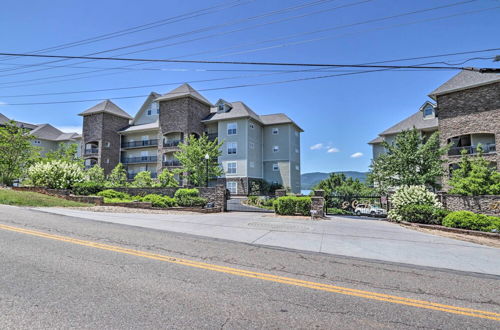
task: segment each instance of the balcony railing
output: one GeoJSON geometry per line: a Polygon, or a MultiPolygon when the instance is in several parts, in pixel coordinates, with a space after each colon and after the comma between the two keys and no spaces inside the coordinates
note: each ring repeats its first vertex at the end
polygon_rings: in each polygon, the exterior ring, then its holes
{"type": "Polygon", "coordinates": [[[122,159],[122,163],[126,164],[141,163],[152,163],[157,162],[157,156],[142,156],[138,157],[132,157],[124,158],[122,159]]]}
{"type": "Polygon", "coordinates": [[[218,138],[218,133],[211,133],[207,134],[207,136],[208,140],[213,141],[217,138],[218,138]]]}
{"type": "MultiPolygon", "coordinates": [[[[128,172],[127,175],[127,179],[131,180],[135,178],[135,176],[140,172],[128,172]]],[[[155,172],[151,172],[151,178],[157,178],[157,173],[155,172]]]]}
{"type": "MultiPolygon", "coordinates": [[[[466,154],[474,154],[478,153],[478,147],[476,146],[463,146],[461,147],[453,147],[449,149],[448,154],[450,156],[454,156],[461,155],[464,149],[466,152],[466,154]]],[[[481,146],[481,149],[484,154],[496,152],[496,144],[486,144],[481,146]]]]}
{"type": "Polygon", "coordinates": [[[158,139],[152,139],[150,140],[135,141],[127,142],[123,142],[121,146],[123,148],[136,148],[153,146],[157,146],[158,144],[158,139]]]}
{"type": "Polygon", "coordinates": [[[96,164],[85,165],[85,170],[87,170],[91,168],[97,164],[95,163],[96,164]]]}
{"type": "Polygon", "coordinates": [[[181,140],[171,140],[167,141],[164,141],[163,143],[163,147],[177,147],[180,143],[184,142],[181,140]]]}
{"type": "Polygon", "coordinates": [[[84,155],[94,155],[99,153],[99,149],[97,148],[89,148],[84,150],[84,155]]]}
{"type": "Polygon", "coordinates": [[[164,161],[163,162],[163,166],[172,167],[181,166],[181,164],[179,160],[166,160],[164,161]]]}

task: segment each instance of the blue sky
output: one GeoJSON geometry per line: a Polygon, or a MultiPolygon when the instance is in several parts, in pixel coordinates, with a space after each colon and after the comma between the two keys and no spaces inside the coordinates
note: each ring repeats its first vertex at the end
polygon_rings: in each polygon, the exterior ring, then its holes
{"type": "MultiPolygon", "coordinates": [[[[170,38],[163,41],[100,54],[110,56],[168,44],[169,46],[131,54],[126,57],[325,63],[352,64],[494,48],[499,48],[500,16],[500,0],[463,1],[361,0],[325,1],[306,7],[239,23],[235,21],[306,3],[313,0],[242,0],[237,6],[219,9],[211,13],[116,38],[50,52],[46,54],[83,55],[160,38],[170,38]],[[345,25],[460,2],[466,2],[455,6],[387,20],[338,28],[345,25]],[[221,25],[208,31],[195,33],[191,31],[221,25]],[[305,32],[330,29],[319,33],[305,34],[305,32]],[[474,13],[460,14],[488,8],[495,8],[474,13]],[[273,24],[263,24],[281,20],[273,24]]],[[[427,94],[457,72],[452,70],[434,71],[391,71],[344,76],[282,84],[201,92],[213,103],[222,98],[229,101],[243,101],[260,114],[285,112],[305,130],[302,136],[302,172],[352,170],[367,171],[371,158],[371,149],[367,143],[381,131],[413,113],[428,99],[427,94]]],[[[0,58],[0,112],[11,118],[36,123],[48,123],[67,129],[81,126],[82,119],[77,114],[98,102],[34,105],[10,105],[10,103],[36,103],[110,98],[147,94],[151,91],[165,93],[176,86],[164,86],[113,91],[12,98],[17,95],[64,92],[237,77],[233,79],[192,83],[193,88],[204,89],[326,75],[322,72],[268,73],[241,70],[297,70],[290,68],[189,64],[153,63],[131,66],[137,70],[111,70],[82,74],[86,72],[131,64],[122,62],[84,62],[75,60],[11,70],[25,64],[45,63],[51,59],[0,58]],[[78,66],[86,68],[47,68],[56,65],[78,66]]],[[[235,1],[120,1],[116,0],[100,1],[17,1],[5,0],[1,2],[0,21],[0,52],[27,52],[93,37],[209,7],[235,1]]],[[[435,61],[459,62],[474,57],[491,57],[500,53],[493,52],[396,62],[391,64],[418,64],[435,61]]],[[[145,98],[115,99],[117,105],[134,115],[145,98]]],[[[466,66],[499,66],[490,59],[467,61],[466,66]]]]}

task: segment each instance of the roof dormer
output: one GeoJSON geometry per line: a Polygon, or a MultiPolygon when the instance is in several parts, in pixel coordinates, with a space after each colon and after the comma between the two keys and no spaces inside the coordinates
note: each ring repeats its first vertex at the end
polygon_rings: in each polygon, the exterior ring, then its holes
{"type": "Polygon", "coordinates": [[[218,113],[229,112],[232,108],[231,104],[222,99],[219,99],[215,105],[218,113]]]}
{"type": "Polygon", "coordinates": [[[423,119],[432,119],[436,117],[436,105],[431,102],[427,101],[420,107],[420,111],[422,112],[423,119]]]}

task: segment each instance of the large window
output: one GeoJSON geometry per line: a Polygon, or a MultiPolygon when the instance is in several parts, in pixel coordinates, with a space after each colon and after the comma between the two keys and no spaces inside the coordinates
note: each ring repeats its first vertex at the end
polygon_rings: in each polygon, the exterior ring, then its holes
{"type": "Polygon", "coordinates": [[[272,129],[272,134],[274,135],[278,135],[279,133],[279,128],[275,127],[272,129]]]}
{"type": "Polygon", "coordinates": [[[235,162],[228,162],[227,165],[227,173],[230,174],[236,174],[237,170],[237,163],[235,162]]]}
{"type": "Polygon", "coordinates": [[[228,123],[227,126],[227,135],[236,135],[237,133],[237,123],[228,123]]]}
{"type": "Polygon", "coordinates": [[[235,142],[228,142],[227,145],[227,151],[228,155],[231,154],[236,154],[237,152],[237,143],[235,142]]]}
{"type": "Polygon", "coordinates": [[[273,171],[279,171],[279,165],[277,164],[273,164],[273,171]]]}
{"type": "Polygon", "coordinates": [[[273,152],[275,153],[279,152],[279,146],[273,146],[273,152]]]}
{"type": "Polygon", "coordinates": [[[431,116],[434,114],[434,108],[431,106],[429,106],[424,109],[424,117],[431,116]]]}
{"type": "Polygon", "coordinates": [[[237,182],[229,181],[226,183],[226,187],[230,192],[232,194],[237,194],[237,182]]]}

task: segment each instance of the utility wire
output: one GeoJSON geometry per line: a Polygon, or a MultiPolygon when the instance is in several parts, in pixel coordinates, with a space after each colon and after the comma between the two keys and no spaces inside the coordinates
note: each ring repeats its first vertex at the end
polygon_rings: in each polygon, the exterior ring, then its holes
{"type": "MultiPolygon", "coordinates": [[[[323,32],[327,30],[331,30],[348,27],[356,25],[371,23],[377,21],[385,20],[398,17],[439,9],[460,4],[464,4],[462,2],[454,4],[424,9],[385,17],[356,23],[332,27],[332,28],[323,29],[285,37],[276,39],[273,40],[290,38],[309,34],[323,32]]],[[[1,84],[9,84],[25,82],[29,82],[37,80],[43,80],[69,76],[74,77],[70,79],[64,79],[52,82],[65,81],[79,79],[84,79],[88,77],[102,76],[104,75],[95,75],[79,78],[74,78],[75,74],[67,74],[55,76],[38,78],[36,79],[22,80],[0,83],[1,84]]],[[[430,20],[436,20],[461,15],[472,13],[470,11],[453,15],[435,18],[430,20]]],[[[95,71],[77,73],[77,75],[96,72],[106,71],[106,69],[93,70],[95,71]]],[[[329,37],[308,40],[299,42],[297,43],[302,43],[314,41],[321,39],[332,38],[330,35],[329,37]]],[[[136,63],[123,67],[130,67],[145,64],[143,63],[136,63]]],[[[273,46],[264,49],[279,47],[283,47],[292,44],[287,44],[283,45],[273,46]]],[[[414,24],[422,21],[417,21],[409,23],[396,25],[399,26],[410,24],[414,24]]],[[[33,85],[34,84],[22,84],[11,87],[17,87],[33,85]]],[[[179,58],[187,57],[201,53],[192,54],[178,57],[179,58]]],[[[251,52],[260,50],[264,50],[260,49],[247,51],[245,52],[251,52]]],[[[385,27],[381,29],[392,28],[390,27],[385,27]]],[[[361,31],[361,32],[372,31],[370,30],[361,31]]],[[[267,40],[265,42],[274,41],[272,40],[267,40]]],[[[480,11],[488,10],[491,8],[489,8],[480,11]]],[[[120,54],[117,56],[124,55],[126,54],[120,54]]],[[[224,57],[228,55],[220,55],[224,57]]],[[[353,34],[359,33],[358,31],[353,34]]],[[[428,19],[424,21],[430,21],[428,19]]],[[[206,53],[208,52],[201,52],[206,53]]]]}

